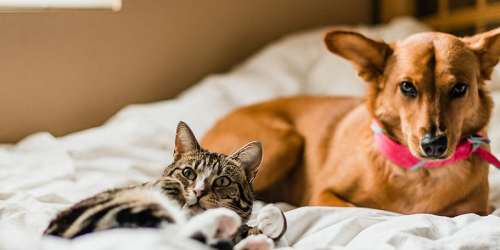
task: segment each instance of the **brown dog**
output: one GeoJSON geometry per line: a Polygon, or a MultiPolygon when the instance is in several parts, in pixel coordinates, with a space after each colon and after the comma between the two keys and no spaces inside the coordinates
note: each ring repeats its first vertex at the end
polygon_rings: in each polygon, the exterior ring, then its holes
{"type": "Polygon", "coordinates": [[[450,216],[471,212],[481,214],[488,214],[488,164],[475,155],[447,166],[432,169],[406,170],[397,166],[381,155],[375,144],[370,125],[375,118],[393,139],[409,148],[412,154],[420,159],[433,160],[450,158],[462,137],[481,131],[485,132],[492,110],[492,100],[485,82],[489,77],[500,56],[500,27],[492,31],[467,38],[460,38],[447,34],[434,32],[417,34],[398,42],[390,44],[372,40],[356,32],[336,30],[326,34],[325,43],[330,51],[352,62],[369,87],[365,99],[330,97],[296,97],[280,99],[241,108],[223,118],[208,132],[202,144],[209,149],[229,153],[248,140],[258,140],[263,143],[265,154],[260,171],[254,183],[255,189],[266,201],[284,201],[297,205],[357,206],[383,209],[403,213],[430,213],[450,216]]]}

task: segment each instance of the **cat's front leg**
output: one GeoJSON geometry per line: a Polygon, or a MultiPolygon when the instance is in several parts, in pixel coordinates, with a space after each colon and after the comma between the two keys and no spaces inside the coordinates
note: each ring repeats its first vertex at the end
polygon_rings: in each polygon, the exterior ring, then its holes
{"type": "Polygon", "coordinates": [[[267,236],[263,234],[259,234],[257,235],[251,235],[239,242],[239,243],[235,245],[234,250],[270,250],[274,248],[274,243],[272,239],[271,239],[267,236]]]}
{"type": "Polygon", "coordinates": [[[287,226],[286,219],[281,209],[277,206],[273,204],[268,204],[259,210],[256,218],[248,222],[248,226],[246,232],[247,237],[240,241],[234,248],[236,250],[267,250],[274,249],[274,242],[280,239],[286,231],[287,226]]]}
{"type": "Polygon", "coordinates": [[[191,218],[181,229],[181,235],[194,239],[218,249],[231,249],[232,245],[232,239],[235,234],[241,225],[241,217],[233,211],[225,208],[213,208],[215,209],[210,209],[202,213],[191,218]]]}
{"type": "Polygon", "coordinates": [[[250,234],[256,234],[256,231],[261,233],[265,235],[274,240],[279,240],[283,236],[286,231],[287,227],[287,223],[284,214],[281,209],[277,206],[273,204],[268,204],[259,210],[256,218],[248,223],[254,229],[250,229],[250,234]]]}

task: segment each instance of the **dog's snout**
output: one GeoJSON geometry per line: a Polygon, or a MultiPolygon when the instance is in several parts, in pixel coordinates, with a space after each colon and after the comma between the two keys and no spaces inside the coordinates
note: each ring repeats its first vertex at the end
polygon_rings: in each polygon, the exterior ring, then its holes
{"type": "Polygon", "coordinates": [[[440,157],[446,152],[447,148],[448,140],[446,136],[444,135],[435,136],[431,134],[427,133],[429,134],[425,134],[421,141],[421,147],[426,157],[433,158],[438,158],[440,157]]]}

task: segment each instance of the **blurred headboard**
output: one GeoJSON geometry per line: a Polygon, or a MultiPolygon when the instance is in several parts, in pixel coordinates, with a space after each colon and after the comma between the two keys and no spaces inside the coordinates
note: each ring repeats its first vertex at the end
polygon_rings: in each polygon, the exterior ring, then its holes
{"type": "Polygon", "coordinates": [[[208,1],[186,0],[123,0],[122,10],[118,12],[104,11],[58,11],[11,13],[0,13],[0,121],[0,142],[13,142],[36,131],[48,131],[55,135],[61,135],[100,124],[121,108],[132,103],[146,103],[170,98],[209,74],[224,72],[270,42],[291,32],[325,25],[370,23],[372,14],[372,0],[333,1],[329,0],[262,0],[242,1],[226,0],[208,1]]]}
{"type": "Polygon", "coordinates": [[[386,21],[396,16],[403,15],[410,15],[418,18],[425,23],[439,31],[443,31],[459,35],[470,35],[495,28],[500,25],[500,0],[427,0],[423,1],[413,0],[382,0],[375,1],[378,8],[381,21],[386,21]]]}

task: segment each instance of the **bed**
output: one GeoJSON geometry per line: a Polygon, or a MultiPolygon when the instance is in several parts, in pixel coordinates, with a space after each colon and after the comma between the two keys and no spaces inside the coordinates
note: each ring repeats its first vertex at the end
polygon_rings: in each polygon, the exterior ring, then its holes
{"type": "MultiPolygon", "coordinates": [[[[92,249],[96,250],[113,249],[206,249],[193,241],[168,238],[176,228],[168,227],[163,230],[115,230],[83,236],[73,241],[39,236],[53,215],[60,210],[78,200],[108,188],[146,181],[158,176],[165,164],[172,160],[173,144],[176,123],[180,120],[186,121],[199,137],[220,117],[236,107],[281,96],[304,94],[317,95],[362,95],[364,89],[362,82],[348,63],[327,52],[322,43],[322,35],[327,28],[289,35],[270,45],[226,74],[210,75],[174,99],[155,103],[127,106],[103,125],[57,138],[47,133],[36,133],[13,145],[0,145],[0,249],[48,249],[52,250],[73,249],[92,249]]],[[[404,215],[379,210],[360,208],[306,207],[288,211],[286,215],[288,222],[288,231],[279,243],[280,249],[500,249],[500,209],[488,216],[467,214],[452,218],[424,214],[404,215]]],[[[384,26],[354,27],[367,35],[390,41],[403,38],[413,33],[430,29],[412,18],[398,18],[384,26]]],[[[500,131],[497,127],[500,123],[500,71],[497,66],[491,84],[496,105],[490,132],[493,153],[500,154],[500,131]]],[[[500,208],[500,170],[491,169],[490,182],[492,191],[490,199],[496,207],[500,208]]]]}

